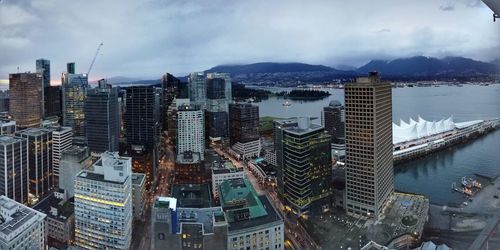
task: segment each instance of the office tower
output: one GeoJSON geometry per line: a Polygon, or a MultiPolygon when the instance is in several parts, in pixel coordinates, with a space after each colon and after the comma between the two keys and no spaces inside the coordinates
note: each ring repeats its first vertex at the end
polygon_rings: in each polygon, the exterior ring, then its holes
{"type": "Polygon", "coordinates": [[[181,207],[177,199],[172,197],[156,197],[152,209],[151,229],[154,236],[151,241],[151,250],[157,250],[170,249],[174,250],[195,249],[215,249],[222,250],[227,249],[227,233],[228,227],[226,219],[221,207],[191,208],[181,207]]]}
{"type": "Polygon", "coordinates": [[[168,109],[167,114],[167,118],[168,128],[167,130],[170,143],[173,147],[174,152],[177,152],[177,147],[176,149],[177,143],[177,113],[178,107],[184,104],[190,104],[190,100],[186,98],[182,99],[183,98],[174,98],[174,99],[168,109]]]}
{"type": "Polygon", "coordinates": [[[86,133],[87,144],[91,152],[100,153],[107,151],[118,151],[120,131],[119,104],[118,101],[118,89],[116,88],[107,87],[104,85],[101,87],[87,90],[87,97],[85,103],[86,133]]]}
{"type": "Polygon", "coordinates": [[[143,216],[146,208],[146,204],[148,200],[146,186],[146,175],[141,173],[132,173],[132,186],[133,208],[133,215],[134,219],[138,220],[142,220],[146,219],[143,216]]]}
{"type": "Polygon", "coordinates": [[[345,88],[346,134],[346,197],[347,213],[352,215],[365,216],[378,218],[394,189],[393,184],[393,155],[392,132],[392,91],[390,83],[381,81],[377,72],[371,72],[369,77],[359,77],[355,83],[347,84],[345,88]]]}
{"type": "Polygon", "coordinates": [[[92,165],[93,161],[89,151],[88,147],[84,147],[73,145],[67,149],[62,153],[59,165],[60,165],[59,176],[59,188],[65,191],[65,195],[67,199],[68,199],[74,196],[74,185],[77,173],[84,169],[89,169],[92,165]]]}
{"type": "Polygon", "coordinates": [[[55,186],[55,181],[52,162],[52,130],[41,128],[29,128],[27,129],[16,132],[16,136],[27,139],[28,156],[27,160],[29,169],[30,189],[30,193],[35,197],[34,202],[48,194],[51,189],[55,186]]]}
{"type": "Polygon", "coordinates": [[[50,61],[46,59],[40,59],[36,60],[36,72],[40,74],[42,74],[42,86],[45,87],[51,86],[50,85],[50,73],[51,75],[50,68],[50,61]]]}
{"type": "Polygon", "coordinates": [[[18,73],[16,74],[10,74],[9,77],[10,101],[10,114],[16,122],[18,127],[20,128],[39,127],[43,114],[43,100],[42,75],[37,73],[18,73]]]}
{"type": "Polygon", "coordinates": [[[9,112],[10,106],[10,100],[9,91],[5,90],[7,91],[0,91],[0,112],[9,112]]]}
{"type": "Polygon", "coordinates": [[[76,70],[75,72],[75,64],[74,62],[70,62],[68,63],[67,64],[67,73],[70,74],[75,74],[76,70]]]}
{"type": "Polygon", "coordinates": [[[60,166],[60,160],[63,152],[72,146],[73,134],[72,128],[68,127],[57,127],[51,127],[52,133],[52,156],[53,170],[55,178],[59,180],[60,166]]]}
{"type": "Polygon", "coordinates": [[[198,105],[203,111],[206,107],[206,81],[205,76],[203,72],[193,72],[195,73],[191,73],[188,77],[189,93],[189,98],[191,102],[194,105],[198,105]]]}
{"type": "Polygon", "coordinates": [[[238,157],[244,159],[259,156],[261,150],[261,146],[259,132],[259,108],[255,105],[239,103],[241,104],[229,104],[229,135],[231,148],[238,157]]]}
{"type": "Polygon", "coordinates": [[[224,86],[225,98],[228,104],[232,102],[232,83],[231,78],[229,73],[207,73],[207,79],[216,79],[216,78],[225,80],[224,81],[224,86]]]}
{"type": "Polygon", "coordinates": [[[45,105],[45,117],[57,116],[61,117],[62,99],[62,93],[61,86],[47,86],[49,87],[45,87],[44,91],[45,105]]]}
{"type": "Polygon", "coordinates": [[[248,249],[272,249],[279,250],[284,249],[284,224],[283,219],[265,195],[258,195],[248,179],[231,179],[223,181],[219,187],[220,199],[220,203],[226,215],[228,226],[227,245],[227,249],[231,250],[248,249]]]}
{"type": "Polygon", "coordinates": [[[0,212],[1,216],[0,223],[0,249],[45,249],[46,237],[45,232],[45,221],[46,215],[2,195],[0,198],[0,212]]]}
{"type": "Polygon", "coordinates": [[[75,184],[75,242],[77,247],[88,249],[129,249],[131,244],[133,211],[132,210],[132,185],[131,158],[119,156],[117,152],[104,152],[101,157],[93,166],[93,170],[84,169],[77,174],[75,184]]]}
{"type": "Polygon", "coordinates": [[[162,78],[162,91],[163,89],[162,96],[163,94],[162,103],[162,115],[161,119],[163,126],[163,130],[167,130],[168,126],[167,119],[167,115],[168,109],[172,103],[175,97],[176,98],[177,97],[179,90],[180,80],[175,77],[169,73],[166,73],[162,78]]]}
{"type": "Polygon", "coordinates": [[[231,162],[216,162],[212,168],[212,187],[213,197],[216,199],[220,198],[219,197],[219,192],[218,188],[221,183],[226,180],[242,178],[245,178],[245,172],[242,168],[238,168],[234,166],[231,162]]]}
{"type": "Polygon", "coordinates": [[[0,120],[0,135],[13,135],[16,131],[16,121],[10,120],[0,120]]]}
{"type": "Polygon", "coordinates": [[[78,141],[84,141],[85,133],[85,116],[84,107],[87,91],[89,87],[88,82],[88,76],[84,74],[63,73],[62,78],[62,89],[63,103],[62,107],[63,121],[63,125],[69,127],[73,127],[74,136],[77,137],[78,141]]]}
{"type": "Polygon", "coordinates": [[[345,113],[344,106],[338,101],[335,100],[330,102],[329,106],[323,108],[322,117],[322,122],[326,132],[332,136],[332,142],[338,143],[342,144],[345,143],[345,113]]]}
{"type": "Polygon", "coordinates": [[[335,100],[330,102],[329,106],[323,108],[322,115],[322,124],[325,128],[325,132],[327,132],[332,138],[331,146],[332,152],[332,159],[338,161],[343,161],[345,158],[345,109],[343,105],[338,101],[335,100]]]}
{"type": "Polygon", "coordinates": [[[126,88],[124,122],[125,130],[125,136],[129,145],[141,145],[150,150],[156,146],[156,141],[159,137],[159,114],[160,96],[156,91],[154,86],[135,86],[126,88]]]}
{"type": "Polygon", "coordinates": [[[184,104],[179,106],[177,112],[177,148],[176,146],[178,156],[182,154],[187,151],[195,152],[200,154],[200,159],[204,160],[205,139],[204,122],[204,112],[198,107],[192,105],[184,104]]]}
{"type": "Polygon", "coordinates": [[[27,155],[27,140],[19,137],[4,135],[0,135],[0,142],[0,195],[4,195],[20,203],[27,204],[28,202],[29,185],[27,155]]]}
{"type": "Polygon", "coordinates": [[[228,103],[226,99],[225,86],[225,80],[222,78],[206,78],[206,119],[207,135],[210,139],[215,141],[224,138],[228,136],[228,103]]]}
{"type": "Polygon", "coordinates": [[[277,121],[276,131],[281,142],[275,144],[280,148],[276,148],[279,173],[277,182],[285,205],[300,215],[305,213],[323,211],[329,209],[332,202],[331,197],[332,193],[331,176],[331,160],[330,143],[331,137],[325,133],[322,126],[310,123],[310,117],[301,117],[290,120],[277,121]]]}

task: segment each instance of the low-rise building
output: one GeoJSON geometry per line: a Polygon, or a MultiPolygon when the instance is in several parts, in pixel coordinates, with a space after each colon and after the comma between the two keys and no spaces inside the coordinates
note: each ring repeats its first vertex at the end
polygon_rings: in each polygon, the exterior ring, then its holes
{"type": "Polygon", "coordinates": [[[226,249],[227,235],[227,222],[221,207],[191,208],[178,207],[177,199],[169,197],[156,197],[152,212],[152,221],[151,250],[170,249],[174,250],[181,249],[218,249],[222,250],[226,249]]]}
{"type": "Polygon", "coordinates": [[[68,247],[74,239],[74,200],[72,199],[66,201],[64,198],[64,194],[60,192],[55,192],[45,198],[32,208],[46,215],[45,221],[46,225],[47,245],[51,247],[55,247],[61,249],[68,247]]]}
{"type": "Polygon", "coordinates": [[[230,162],[225,162],[219,164],[212,169],[212,185],[213,195],[214,199],[218,199],[219,194],[218,189],[218,187],[223,181],[231,179],[244,178],[245,174],[242,168],[237,168],[230,162]]]}
{"type": "Polygon", "coordinates": [[[249,249],[263,250],[268,249],[284,249],[284,224],[283,219],[265,195],[259,196],[251,184],[247,179],[231,179],[223,182],[219,187],[221,205],[226,214],[226,218],[228,222],[227,250],[249,249]]]}
{"type": "Polygon", "coordinates": [[[46,215],[33,209],[23,205],[3,195],[0,198],[0,249],[44,249],[46,237],[45,232],[45,224],[44,220],[46,215]]]}
{"type": "Polygon", "coordinates": [[[146,175],[141,173],[132,173],[132,185],[133,209],[134,219],[139,219],[143,218],[144,211],[146,202],[146,184],[145,186],[146,181],[145,179],[146,175]]]}
{"type": "Polygon", "coordinates": [[[210,189],[210,185],[207,183],[203,184],[176,184],[172,185],[171,192],[171,196],[177,199],[177,206],[187,208],[204,208],[212,206],[212,201],[210,189]]]}
{"type": "Polygon", "coordinates": [[[210,181],[210,171],[206,169],[203,163],[199,152],[185,151],[178,155],[176,160],[175,167],[175,174],[174,183],[179,184],[199,184],[206,183],[210,181]]]}

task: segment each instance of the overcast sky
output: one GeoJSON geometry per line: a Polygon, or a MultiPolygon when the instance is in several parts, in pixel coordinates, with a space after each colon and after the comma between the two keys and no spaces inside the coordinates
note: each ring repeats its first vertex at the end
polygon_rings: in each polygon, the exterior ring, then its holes
{"type": "Polygon", "coordinates": [[[201,71],[219,64],[249,63],[265,61],[286,62],[301,62],[331,66],[344,65],[360,66],[372,59],[387,59],[420,55],[441,57],[448,56],[464,56],[480,60],[489,61],[500,57],[500,23],[492,23],[492,12],[478,0],[240,0],[73,0],[0,0],[0,79],[8,79],[8,74],[17,71],[35,71],[35,59],[43,57],[51,60],[52,82],[58,82],[67,62],[75,61],[78,72],[86,72],[100,42],[105,43],[91,73],[91,79],[116,76],[121,76],[145,79],[156,79],[166,72],[183,75],[191,71],[201,71]]]}

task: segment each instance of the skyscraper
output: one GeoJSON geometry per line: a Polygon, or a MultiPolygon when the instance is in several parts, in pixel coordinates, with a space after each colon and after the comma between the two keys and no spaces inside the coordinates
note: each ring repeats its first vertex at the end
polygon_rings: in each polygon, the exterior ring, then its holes
{"type": "Polygon", "coordinates": [[[124,121],[125,131],[125,136],[129,145],[139,145],[143,146],[148,150],[156,147],[157,140],[159,136],[160,121],[159,120],[160,96],[154,86],[135,86],[126,88],[124,121]]]}
{"type": "Polygon", "coordinates": [[[92,167],[93,160],[89,152],[88,147],[82,147],[73,145],[63,152],[60,160],[59,183],[59,188],[64,190],[68,199],[74,196],[75,181],[77,173],[79,173],[82,169],[86,169],[92,167]]]}
{"type": "Polygon", "coordinates": [[[60,160],[63,152],[72,146],[73,132],[72,128],[68,127],[61,127],[57,127],[51,128],[52,132],[52,154],[53,170],[55,178],[59,181],[60,165],[60,160]]]}
{"type": "Polygon", "coordinates": [[[378,218],[386,203],[393,192],[393,155],[392,132],[392,91],[390,83],[381,81],[377,72],[371,72],[369,77],[359,77],[355,83],[347,84],[345,88],[346,134],[346,197],[347,213],[356,216],[374,216],[378,218]]]}
{"type": "Polygon", "coordinates": [[[47,87],[50,86],[50,73],[51,75],[50,68],[50,61],[46,59],[41,58],[41,59],[36,60],[36,72],[40,74],[42,74],[42,85],[43,87],[47,87]]]}
{"type": "Polygon", "coordinates": [[[229,103],[232,101],[232,83],[231,78],[229,73],[207,73],[207,79],[212,79],[217,78],[224,79],[225,84],[224,86],[225,98],[228,104],[229,103]]]}
{"type": "Polygon", "coordinates": [[[20,203],[27,204],[28,198],[29,187],[27,153],[27,140],[19,137],[4,135],[0,135],[0,142],[0,195],[4,195],[20,203]]]}
{"type": "Polygon", "coordinates": [[[16,136],[24,138],[27,140],[28,155],[27,160],[29,169],[30,193],[37,199],[44,198],[55,185],[52,161],[52,131],[48,129],[38,128],[30,128],[16,132],[16,136]]]}
{"type": "Polygon", "coordinates": [[[118,92],[118,88],[107,87],[104,86],[87,90],[87,97],[85,103],[86,131],[87,143],[91,152],[100,153],[107,151],[118,151],[119,142],[120,126],[119,113],[118,92]]]}
{"type": "Polygon", "coordinates": [[[45,110],[45,117],[56,116],[61,116],[62,100],[62,93],[61,86],[49,86],[44,88],[45,110]]]}
{"type": "Polygon", "coordinates": [[[199,107],[192,105],[185,104],[178,107],[177,114],[177,148],[176,146],[178,156],[188,151],[194,152],[200,154],[200,160],[204,160],[205,139],[204,126],[204,112],[199,107]]]}
{"type": "Polygon", "coordinates": [[[85,120],[84,105],[86,97],[87,89],[89,88],[88,81],[88,76],[85,74],[81,74],[63,73],[62,77],[62,81],[63,111],[62,109],[63,117],[63,126],[73,127],[74,137],[85,137],[85,120]]]}
{"type": "Polygon", "coordinates": [[[206,81],[205,76],[203,72],[193,72],[195,73],[191,73],[188,77],[189,93],[189,98],[192,104],[199,106],[202,110],[206,108],[206,81]]]}
{"type": "Polygon", "coordinates": [[[172,103],[175,97],[176,98],[177,97],[179,90],[180,80],[175,77],[169,73],[166,73],[162,78],[162,89],[163,91],[162,96],[163,94],[162,103],[162,108],[161,121],[163,125],[163,130],[167,130],[168,126],[167,119],[167,115],[168,109],[172,103]]]}
{"type": "Polygon", "coordinates": [[[226,98],[225,85],[225,79],[221,78],[206,78],[206,118],[207,136],[212,140],[219,140],[228,136],[228,102],[226,98]]]}
{"type": "Polygon", "coordinates": [[[75,72],[75,63],[73,62],[68,62],[67,65],[67,73],[70,74],[75,74],[76,70],[75,72]]]}
{"type": "Polygon", "coordinates": [[[132,183],[131,158],[127,157],[121,157],[117,153],[105,152],[101,157],[93,166],[93,170],[88,170],[84,169],[77,174],[75,184],[75,242],[78,247],[89,249],[129,249],[131,244],[133,211],[132,210],[132,183]]]}
{"type": "Polygon", "coordinates": [[[42,75],[37,73],[18,73],[16,74],[10,74],[9,77],[10,101],[10,112],[12,119],[16,121],[18,128],[38,127],[43,116],[43,98],[42,75]]]}
{"type": "Polygon", "coordinates": [[[239,103],[237,104],[229,104],[229,135],[231,148],[240,158],[248,158],[260,155],[261,146],[259,134],[259,110],[258,106],[245,103],[239,103]]]}
{"type": "Polygon", "coordinates": [[[277,144],[281,148],[276,150],[280,155],[276,154],[279,161],[282,177],[278,179],[278,184],[282,190],[282,196],[285,206],[287,206],[298,214],[304,214],[312,211],[317,212],[330,209],[332,202],[331,163],[330,143],[331,137],[325,133],[322,126],[310,123],[310,117],[301,117],[291,120],[277,121],[276,131],[280,134],[281,143],[277,144]]]}
{"type": "Polygon", "coordinates": [[[332,142],[341,144],[345,143],[345,110],[343,105],[335,100],[330,102],[329,106],[323,108],[322,121],[325,128],[325,132],[332,136],[332,142]]]}

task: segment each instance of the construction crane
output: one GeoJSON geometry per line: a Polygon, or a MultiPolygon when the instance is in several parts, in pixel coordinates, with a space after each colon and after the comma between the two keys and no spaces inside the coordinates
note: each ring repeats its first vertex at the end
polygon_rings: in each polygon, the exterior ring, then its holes
{"type": "Polygon", "coordinates": [[[97,57],[101,48],[103,45],[102,41],[98,46],[96,51],[95,56],[94,56],[89,68],[87,73],[87,77],[89,75],[91,71],[97,57]]]}

